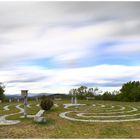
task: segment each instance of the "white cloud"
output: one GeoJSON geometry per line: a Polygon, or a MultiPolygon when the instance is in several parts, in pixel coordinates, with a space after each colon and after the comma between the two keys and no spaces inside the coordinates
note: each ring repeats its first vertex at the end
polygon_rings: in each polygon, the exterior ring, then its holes
{"type": "Polygon", "coordinates": [[[136,44],[129,45],[123,44],[125,45],[120,44],[107,48],[103,48],[104,46],[99,47],[97,44],[105,40],[122,40],[129,41],[133,39],[135,41],[139,40],[140,34],[140,20],[139,18],[140,12],[138,3],[106,2],[107,3],[97,2],[57,2],[20,2],[22,3],[14,2],[1,2],[0,5],[0,27],[0,66],[1,68],[0,73],[1,81],[7,83],[7,93],[13,93],[17,92],[22,88],[27,88],[34,92],[42,91],[53,92],[68,92],[68,89],[74,85],[78,85],[82,83],[104,86],[117,86],[128,80],[139,80],[139,76],[140,66],[126,66],[114,65],[103,65],[79,68],[74,68],[78,61],[86,59],[91,54],[93,61],[98,59],[98,54],[114,55],[118,54],[134,54],[140,52],[139,42],[136,44]],[[69,65],[69,68],[61,69],[52,69],[51,67],[43,68],[36,66],[29,66],[25,65],[21,66],[25,60],[30,61],[39,58],[51,58],[51,60],[59,65],[64,64],[69,65]]]}
{"type": "Polygon", "coordinates": [[[137,43],[128,43],[123,45],[121,44],[111,48],[105,50],[106,53],[115,54],[115,53],[127,55],[128,54],[134,54],[132,55],[137,54],[139,54],[140,52],[140,43],[139,42],[137,43]]]}
{"type": "Polygon", "coordinates": [[[119,87],[125,82],[127,82],[131,80],[140,80],[140,70],[140,66],[132,66],[110,65],[100,65],[98,66],[81,68],[61,69],[51,69],[47,70],[39,67],[30,67],[32,66],[26,67],[18,67],[10,71],[1,71],[0,74],[2,81],[6,84],[7,88],[6,93],[12,93],[19,92],[21,89],[26,88],[30,90],[30,92],[38,92],[36,91],[45,92],[64,92],[64,91],[68,93],[69,89],[75,86],[88,83],[94,87],[98,86],[99,88],[104,86],[111,87],[119,87]]]}

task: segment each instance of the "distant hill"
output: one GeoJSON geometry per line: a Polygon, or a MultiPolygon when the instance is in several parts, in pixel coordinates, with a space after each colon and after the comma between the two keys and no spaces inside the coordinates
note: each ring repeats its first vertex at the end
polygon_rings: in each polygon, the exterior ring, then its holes
{"type": "MultiPolygon", "coordinates": [[[[29,93],[28,96],[29,98],[40,97],[44,95],[47,96],[54,98],[55,97],[61,97],[59,98],[65,97],[63,98],[70,96],[68,94],[60,93],[53,93],[55,94],[49,93],[29,93]]],[[[14,94],[12,95],[6,95],[6,97],[11,98],[21,98],[23,97],[19,94],[14,94]]]]}

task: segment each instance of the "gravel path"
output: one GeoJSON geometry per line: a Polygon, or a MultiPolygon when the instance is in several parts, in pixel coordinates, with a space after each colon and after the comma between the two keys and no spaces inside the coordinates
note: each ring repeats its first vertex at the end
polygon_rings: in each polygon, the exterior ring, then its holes
{"type": "Polygon", "coordinates": [[[3,107],[4,111],[6,111],[10,110],[9,107],[11,105],[7,105],[3,107]]]}
{"type": "Polygon", "coordinates": [[[84,105],[86,104],[63,104],[65,109],[66,108],[73,106],[77,106],[84,105]]]}
{"type": "MultiPolygon", "coordinates": [[[[124,114],[126,113],[134,112],[138,111],[138,109],[134,107],[130,106],[128,106],[132,109],[125,111],[126,107],[119,105],[115,105],[120,107],[120,109],[112,110],[109,111],[111,112],[90,113],[86,112],[88,111],[92,108],[89,108],[83,111],[69,111],[63,112],[59,114],[60,117],[66,119],[73,121],[88,122],[125,122],[136,121],[140,121],[140,116],[139,118],[140,113],[128,114],[124,114]],[[69,113],[75,113],[76,116],[81,117],[83,118],[76,118],[68,116],[69,113]],[[133,116],[137,116],[137,118],[124,118],[127,117],[131,117],[133,116]],[[115,119],[111,120],[110,118],[123,118],[121,119],[115,119]],[[98,120],[94,119],[94,118],[98,118],[98,120]],[[99,114],[97,115],[95,117],[95,114],[99,114]],[[91,118],[91,119],[85,119],[87,118],[91,118]],[[117,111],[118,112],[113,112],[113,111],[117,111]],[[106,115],[104,114],[108,114],[108,116],[106,115]],[[105,115],[100,115],[103,114],[105,115]],[[103,118],[105,119],[100,119],[103,118]],[[123,114],[121,114],[122,112],[123,114]],[[93,117],[93,120],[92,118],[93,117]]],[[[63,104],[65,105],[64,108],[66,108],[70,106],[75,106],[72,104],[63,104]]],[[[103,106],[104,108],[107,106],[100,104],[101,109],[103,106]]],[[[96,106],[94,103],[91,107],[96,106]]],[[[116,106],[111,106],[111,108],[113,108],[116,106]]]]}
{"type": "Polygon", "coordinates": [[[59,107],[59,105],[58,104],[54,104],[54,107],[59,107]]]}
{"type": "MultiPolygon", "coordinates": [[[[74,121],[87,122],[126,122],[135,121],[139,121],[140,119],[140,118],[128,119],[126,119],[122,120],[124,119],[118,120],[88,120],[73,118],[65,115],[72,112],[76,112],[74,111],[66,111],[68,112],[63,112],[59,114],[60,117],[66,119],[74,121]]],[[[78,114],[78,111],[77,112],[78,114]]]]}
{"type": "Polygon", "coordinates": [[[24,109],[23,111],[23,108],[20,107],[21,104],[20,104],[15,107],[21,111],[17,113],[6,114],[8,115],[6,115],[0,116],[0,125],[13,125],[21,122],[18,120],[6,120],[6,117],[18,114],[23,113],[24,109]]]}
{"type": "Polygon", "coordinates": [[[30,108],[31,108],[30,104],[28,104],[27,107],[30,108]]]}
{"type": "Polygon", "coordinates": [[[38,107],[41,105],[39,104],[35,105],[38,107]]]}

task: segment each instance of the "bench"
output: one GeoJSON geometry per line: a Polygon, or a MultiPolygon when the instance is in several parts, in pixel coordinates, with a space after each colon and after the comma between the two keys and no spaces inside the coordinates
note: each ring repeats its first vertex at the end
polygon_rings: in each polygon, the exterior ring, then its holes
{"type": "Polygon", "coordinates": [[[86,97],[87,100],[91,99],[95,99],[95,97],[86,97]]]}
{"type": "Polygon", "coordinates": [[[34,120],[36,122],[46,122],[46,121],[45,117],[43,117],[45,110],[41,110],[35,115],[34,120]]]}

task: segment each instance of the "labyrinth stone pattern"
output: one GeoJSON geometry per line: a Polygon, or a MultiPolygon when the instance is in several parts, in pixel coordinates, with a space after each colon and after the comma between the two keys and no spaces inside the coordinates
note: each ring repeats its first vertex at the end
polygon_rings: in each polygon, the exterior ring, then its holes
{"type": "Polygon", "coordinates": [[[98,104],[86,105],[82,106],[82,104],[78,104],[74,106],[69,104],[68,105],[64,104],[64,108],[68,109],[66,111],[59,114],[60,117],[66,119],[73,121],[89,122],[93,123],[94,122],[124,122],[135,121],[139,121],[140,119],[140,108],[138,107],[127,105],[121,105],[117,104],[113,105],[109,104],[98,104]]]}
{"type": "MultiPolygon", "coordinates": [[[[2,108],[3,113],[0,114],[0,125],[13,125],[17,124],[21,122],[21,121],[20,119],[19,121],[17,117],[17,120],[12,120],[7,119],[7,117],[12,116],[19,114],[20,114],[20,117],[19,118],[23,118],[24,118],[23,114],[24,110],[23,108],[23,104],[11,105],[13,104],[9,104],[7,105],[6,105],[3,107],[2,108]],[[14,113],[10,113],[7,111],[12,111],[11,107],[13,107],[19,110],[19,111],[14,113]]],[[[37,111],[36,113],[35,111],[35,114],[29,114],[28,113],[27,118],[34,118],[36,114],[37,113],[40,109],[40,105],[38,104],[33,105],[29,104],[28,105],[28,110],[32,109],[33,108],[35,109],[36,107],[37,111]]],[[[54,104],[54,107],[59,107],[59,106],[58,104],[54,104]]],[[[44,119],[45,121],[45,118],[44,119]]]]}

